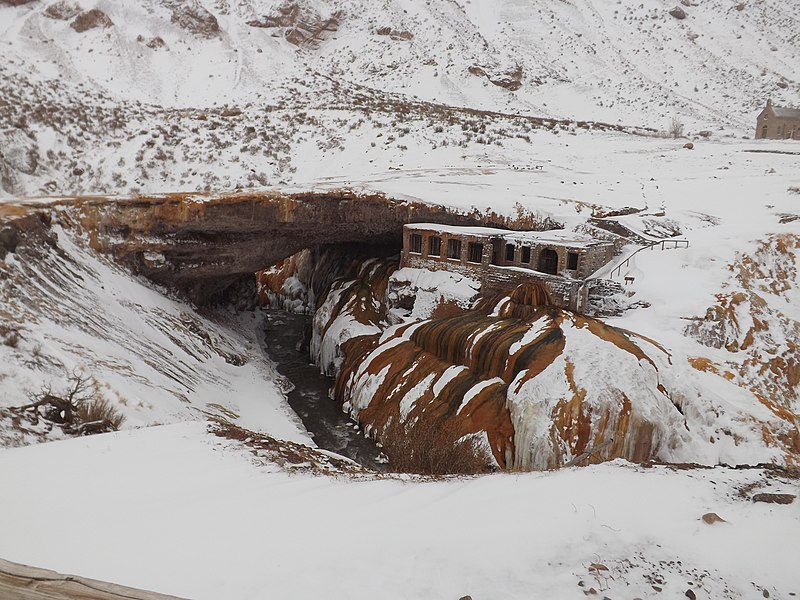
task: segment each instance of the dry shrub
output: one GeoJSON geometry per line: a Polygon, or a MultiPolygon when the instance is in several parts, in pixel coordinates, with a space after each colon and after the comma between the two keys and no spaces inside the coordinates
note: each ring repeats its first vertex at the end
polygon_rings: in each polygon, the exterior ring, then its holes
{"type": "Polygon", "coordinates": [[[78,410],[78,419],[84,423],[102,423],[107,425],[116,430],[120,428],[125,418],[113,404],[105,397],[98,394],[80,404],[78,410]]]}
{"type": "Polygon", "coordinates": [[[12,331],[4,335],[3,342],[4,344],[12,348],[17,348],[21,339],[20,334],[16,331],[12,331]]]}
{"type": "Polygon", "coordinates": [[[467,474],[485,473],[493,470],[484,450],[474,438],[459,441],[460,436],[453,421],[445,417],[439,419],[422,419],[407,428],[397,419],[391,418],[380,437],[392,471],[428,475],[467,474]]]}

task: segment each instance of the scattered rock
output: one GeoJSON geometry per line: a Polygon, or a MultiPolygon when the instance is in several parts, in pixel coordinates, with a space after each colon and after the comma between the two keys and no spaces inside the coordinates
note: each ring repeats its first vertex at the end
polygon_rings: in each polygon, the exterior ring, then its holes
{"type": "Polygon", "coordinates": [[[211,38],[219,34],[220,29],[219,24],[215,16],[196,0],[190,0],[183,2],[175,2],[171,3],[172,13],[171,22],[179,27],[196,35],[208,38],[211,38]]]}
{"type": "Polygon", "coordinates": [[[474,64],[467,69],[472,75],[486,77],[493,84],[511,91],[516,91],[522,87],[522,79],[523,71],[522,66],[516,65],[514,69],[497,73],[490,73],[484,68],[474,64]]]}
{"type": "Polygon", "coordinates": [[[719,522],[728,522],[715,513],[707,513],[702,516],[702,520],[706,523],[712,525],[719,522]]]}
{"type": "Polygon", "coordinates": [[[736,4],[735,9],[740,12],[743,11],[746,6],[746,3],[744,2],[740,2],[736,4]]]}
{"type": "Polygon", "coordinates": [[[112,27],[114,24],[111,20],[105,13],[98,9],[91,9],[80,14],[74,19],[70,25],[77,33],[82,33],[91,29],[112,27]]]}
{"type": "Polygon", "coordinates": [[[0,5],[16,6],[20,6],[31,2],[34,0],[0,0],[0,5]]]}
{"type": "Polygon", "coordinates": [[[691,142],[686,142],[688,143],[684,144],[683,148],[691,150],[694,148],[694,144],[691,142]]]}
{"type": "Polygon", "coordinates": [[[754,495],[752,499],[755,502],[782,504],[791,504],[794,500],[796,496],[789,494],[767,493],[760,493],[754,495]]]}
{"type": "Polygon", "coordinates": [[[73,18],[78,15],[81,11],[80,7],[75,3],[64,0],[60,0],[60,1],[50,5],[43,11],[44,16],[52,19],[61,20],[68,20],[73,18]]]}
{"type": "Polygon", "coordinates": [[[166,42],[160,36],[156,36],[148,39],[141,35],[137,35],[136,41],[145,45],[149,48],[155,50],[167,47],[166,46],[166,42]]]}
{"type": "Polygon", "coordinates": [[[703,138],[707,139],[711,137],[712,133],[712,131],[708,130],[703,130],[698,133],[698,135],[703,138]]]}
{"type": "Polygon", "coordinates": [[[396,30],[389,27],[382,27],[376,30],[377,35],[385,36],[389,36],[392,40],[401,41],[408,41],[414,38],[412,33],[406,30],[396,30]]]}
{"type": "Polygon", "coordinates": [[[472,600],[472,597],[469,595],[464,595],[466,596],[462,596],[459,600],[472,600]]]}
{"type": "Polygon", "coordinates": [[[788,84],[787,82],[782,80],[783,81],[779,81],[776,85],[780,88],[782,89],[786,89],[788,88],[788,84]]]}
{"type": "Polygon", "coordinates": [[[695,593],[692,589],[687,589],[685,593],[685,597],[689,598],[691,600],[696,600],[697,597],[695,593]]]}
{"type": "Polygon", "coordinates": [[[671,10],[669,12],[670,15],[679,20],[682,20],[686,18],[687,14],[680,6],[676,6],[671,10]]]}

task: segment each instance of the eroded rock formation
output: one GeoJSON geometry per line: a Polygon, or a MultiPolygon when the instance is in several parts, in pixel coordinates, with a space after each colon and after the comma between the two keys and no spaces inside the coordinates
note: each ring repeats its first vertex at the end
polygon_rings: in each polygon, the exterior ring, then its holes
{"type": "Polygon", "coordinates": [[[557,467],[589,451],[588,463],[621,457],[640,462],[657,457],[662,450],[682,443],[683,416],[660,379],[660,371],[668,362],[668,354],[656,344],[636,335],[549,305],[545,290],[533,283],[520,286],[510,297],[485,301],[465,315],[396,326],[370,338],[362,337],[344,344],[346,358],[336,386],[336,396],[377,439],[394,422],[402,422],[406,429],[453,427],[457,439],[479,434],[495,462],[502,468],[540,469],[557,467]]]}
{"type": "Polygon", "coordinates": [[[88,235],[95,249],[111,253],[121,262],[154,281],[183,292],[198,304],[207,303],[242,276],[252,278],[254,273],[308,248],[333,244],[400,245],[403,224],[410,222],[438,221],[453,224],[477,224],[477,217],[454,213],[442,207],[390,199],[379,195],[359,195],[348,192],[282,194],[264,191],[221,195],[173,194],[152,197],[67,199],[56,204],[63,216],[88,235]]]}

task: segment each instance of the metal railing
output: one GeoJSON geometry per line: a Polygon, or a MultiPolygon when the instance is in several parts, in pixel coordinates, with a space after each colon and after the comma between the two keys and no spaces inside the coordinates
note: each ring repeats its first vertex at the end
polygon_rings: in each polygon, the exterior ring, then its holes
{"type": "Polygon", "coordinates": [[[630,262],[633,257],[640,252],[648,249],[652,250],[659,245],[662,251],[668,249],[675,249],[680,247],[689,248],[689,240],[680,240],[668,238],[668,239],[661,240],[639,248],[633,252],[623,261],[609,273],[609,279],[614,279],[615,276],[621,275],[622,268],[630,265],[630,262]]]}

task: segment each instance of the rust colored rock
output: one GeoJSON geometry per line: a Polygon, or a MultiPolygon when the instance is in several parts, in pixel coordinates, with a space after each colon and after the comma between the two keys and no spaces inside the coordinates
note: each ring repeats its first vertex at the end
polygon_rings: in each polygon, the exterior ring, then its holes
{"type": "Polygon", "coordinates": [[[760,493],[754,495],[752,499],[755,502],[782,504],[790,504],[795,500],[796,496],[791,494],[767,493],[760,493]]]}
{"type": "Polygon", "coordinates": [[[484,302],[461,316],[399,326],[380,337],[365,338],[344,345],[345,359],[336,386],[336,397],[378,438],[398,420],[410,429],[454,427],[459,437],[479,435],[501,468],[543,469],[557,467],[586,452],[583,462],[593,463],[620,457],[641,463],[653,457],[683,421],[656,375],[658,367],[648,353],[664,352],[638,336],[548,305],[546,293],[535,285],[521,286],[507,298],[484,302]],[[587,366],[585,354],[604,357],[587,366]],[[626,381],[619,381],[620,371],[626,372],[626,381]],[[581,344],[580,358],[572,356],[581,344]]]}
{"type": "Polygon", "coordinates": [[[691,150],[694,148],[694,144],[691,142],[686,142],[688,143],[684,144],[683,148],[691,150]]]}
{"type": "Polygon", "coordinates": [[[35,0],[0,0],[0,5],[15,6],[21,6],[32,2],[35,0]]]}
{"type": "Polygon", "coordinates": [[[76,32],[81,33],[85,32],[91,29],[112,27],[114,24],[111,20],[105,13],[98,9],[91,9],[80,14],[69,24],[76,32]]]}

